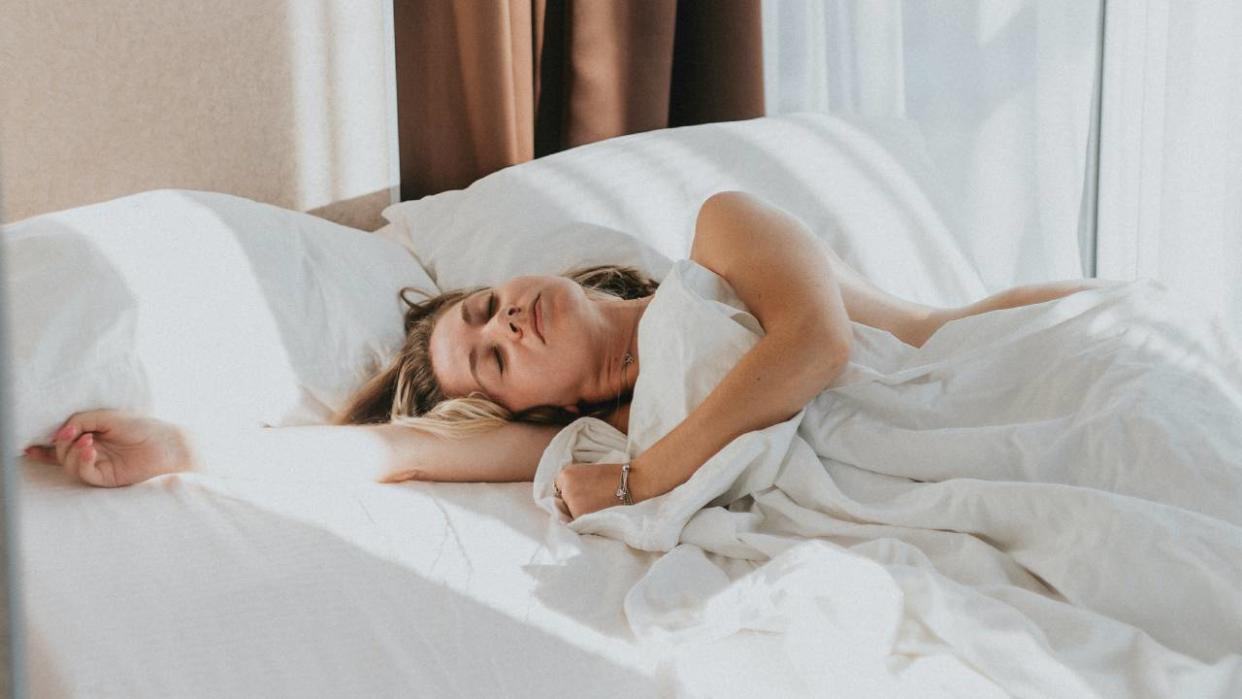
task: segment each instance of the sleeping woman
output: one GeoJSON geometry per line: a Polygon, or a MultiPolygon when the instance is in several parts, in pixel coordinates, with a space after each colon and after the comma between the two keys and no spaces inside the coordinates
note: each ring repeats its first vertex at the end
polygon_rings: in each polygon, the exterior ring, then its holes
{"type": "MultiPolygon", "coordinates": [[[[629,425],[629,399],[642,368],[637,328],[659,284],[626,267],[594,267],[563,276],[520,276],[496,287],[455,291],[417,303],[405,299],[405,342],[391,363],[361,389],[333,425],[259,429],[221,434],[120,411],[98,410],[71,415],[48,444],[29,446],[27,456],[63,467],[71,475],[95,486],[124,486],[166,473],[196,471],[264,477],[488,482],[532,480],[544,449],[561,428],[581,416],[596,416],[624,433],[629,425]]],[[[1012,288],[961,308],[938,308],[899,299],[875,287],[847,265],[796,217],[746,193],[726,192],[710,197],[699,210],[689,258],[724,279],[761,325],[765,334],[685,419],[628,464],[571,464],[556,477],[557,504],[570,517],[660,496],[683,483],[710,457],[739,435],[787,420],[834,381],[851,357],[851,320],[888,332],[906,344],[919,347],[950,319],[1051,300],[1108,283],[1085,279],[1012,288]]]]}

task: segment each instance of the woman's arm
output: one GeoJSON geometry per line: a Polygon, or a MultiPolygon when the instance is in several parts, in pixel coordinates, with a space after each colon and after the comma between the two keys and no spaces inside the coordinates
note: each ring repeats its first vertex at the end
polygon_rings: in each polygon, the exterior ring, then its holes
{"type": "Polygon", "coordinates": [[[635,501],[660,495],[685,482],[704,463],[737,436],[787,420],[832,382],[848,362],[852,333],[831,263],[805,225],[794,217],[748,194],[729,192],[713,195],[701,206],[690,258],[725,278],[765,330],[765,335],[739,362],[701,404],[674,429],[631,463],[630,488],[635,501]]]}
{"type": "Polygon", "coordinates": [[[196,458],[189,470],[241,477],[257,477],[269,479],[354,482],[397,482],[407,480],[474,482],[532,481],[543,451],[560,428],[512,422],[493,430],[460,438],[443,437],[414,428],[390,424],[362,425],[324,425],[258,429],[229,434],[204,434],[192,438],[196,458]]]}
{"type": "Polygon", "coordinates": [[[98,410],[74,414],[62,426],[49,445],[32,445],[25,453],[34,459],[60,465],[71,475],[97,487],[124,486],[167,473],[194,471],[244,478],[342,483],[409,480],[480,481],[531,481],[544,448],[557,432],[557,427],[511,423],[490,432],[459,439],[444,438],[411,428],[388,424],[270,428],[217,426],[188,428],[157,419],[115,410],[98,410]]]}

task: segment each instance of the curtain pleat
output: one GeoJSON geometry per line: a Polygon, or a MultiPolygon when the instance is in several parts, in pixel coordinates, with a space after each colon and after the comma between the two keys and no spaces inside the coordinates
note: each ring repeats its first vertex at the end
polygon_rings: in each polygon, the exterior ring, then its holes
{"type": "Polygon", "coordinates": [[[461,187],[498,169],[563,149],[625,134],[679,125],[750,118],[764,114],[759,0],[733,0],[709,3],[669,0],[618,3],[611,0],[505,0],[491,1],[395,0],[398,117],[403,200],[461,187]]]}
{"type": "Polygon", "coordinates": [[[761,7],[760,2],[704,2],[692,0],[680,0],[677,5],[675,50],[670,86],[668,127],[760,117],[765,115],[761,7]]]}
{"type": "Polygon", "coordinates": [[[465,186],[482,171],[492,171],[532,157],[533,141],[528,133],[515,125],[523,111],[520,105],[532,103],[530,43],[515,56],[514,30],[530,35],[530,14],[527,0],[478,3],[402,2],[394,3],[394,23],[412,30],[396,46],[398,112],[403,198],[465,186]],[[527,77],[520,77],[524,65],[527,77]]]}
{"type": "Polygon", "coordinates": [[[637,3],[602,0],[573,0],[569,5],[567,108],[563,147],[572,147],[624,134],[661,128],[667,125],[668,106],[677,6],[675,0],[653,0],[637,3]]]}

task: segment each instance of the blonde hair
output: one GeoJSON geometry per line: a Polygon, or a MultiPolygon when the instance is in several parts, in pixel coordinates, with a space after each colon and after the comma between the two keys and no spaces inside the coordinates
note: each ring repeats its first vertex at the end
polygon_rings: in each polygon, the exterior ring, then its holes
{"type": "MultiPolygon", "coordinates": [[[[583,415],[602,416],[613,406],[579,403],[579,415],[559,406],[541,406],[514,413],[478,392],[463,397],[449,398],[443,392],[432,370],[429,348],[430,337],[436,321],[453,304],[485,287],[447,292],[415,303],[406,297],[408,292],[426,294],[407,286],[398,295],[407,308],[404,315],[405,341],[395,357],[363,386],[333,421],[337,424],[364,424],[391,423],[413,427],[441,436],[457,438],[492,430],[512,421],[564,425],[583,415]]],[[[653,294],[659,284],[633,268],[617,266],[596,266],[577,270],[562,275],[581,285],[590,296],[635,299],[653,294]]]]}

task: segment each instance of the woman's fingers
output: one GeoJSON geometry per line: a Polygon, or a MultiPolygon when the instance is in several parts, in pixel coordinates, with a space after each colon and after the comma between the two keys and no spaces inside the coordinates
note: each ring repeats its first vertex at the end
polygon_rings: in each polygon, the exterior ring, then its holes
{"type": "Polygon", "coordinates": [[[89,435],[83,435],[76,440],[66,449],[62,464],[69,475],[76,478],[80,472],[80,460],[84,445],[89,435]]]}
{"type": "Polygon", "coordinates": [[[93,483],[94,481],[87,477],[87,470],[93,466],[97,451],[94,441],[94,434],[88,433],[80,436],[66,451],[65,455],[61,462],[67,474],[72,477],[93,483]]]}
{"type": "Polygon", "coordinates": [[[50,447],[39,445],[30,445],[24,451],[25,456],[39,462],[49,464],[60,465],[56,457],[54,450],[50,447]]]}
{"type": "Polygon", "coordinates": [[[58,428],[49,445],[33,444],[27,447],[24,452],[27,457],[43,463],[60,465],[69,477],[99,486],[116,485],[111,475],[111,463],[105,463],[108,459],[102,444],[96,441],[114,427],[118,418],[116,411],[97,410],[77,413],[71,416],[58,428]]]}
{"type": "Polygon", "coordinates": [[[115,420],[116,411],[108,410],[92,410],[75,413],[68,418],[57,431],[53,438],[53,444],[58,462],[63,464],[68,454],[70,448],[82,435],[89,433],[106,434],[115,420]]]}
{"type": "Polygon", "coordinates": [[[567,517],[573,520],[573,516],[564,497],[562,480],[563,481],[565,477],[559,473],[554,483],[554,501],[559,511],[567,517]]]}
{"type": "Polygon", "coordinates": [[[74,440],[81,435],[75,426],[66,423],[57,432],[53,438],[53,446],[58,464],[64,464],[74,440]]]}
{"type": "Polygon", "coordinates": [[[116,484],[107,481],[104,477],[100,462],[100,455],[98,447],[93,444],[88,444],[77,450],[77,477],[86,483],[96,486],[111,486],[116,484]]]}
{"type": "MultiPolygon", "coordinates": [[[[29,445],[23,452],[26,457],[38,462],[54,465],[63,465],[77,447],[83,444],[84,438],[91,435],[84,435],[73,445],[63,450],[64,457],[55,447],[40,445],[29,445]]],[[[92,439],[86,441],[92,450],[96,449],[92,439]]]]}
{"type": "Polygon", "coordinates": [[[104,410],[93,410],[78,412],[69,416],[62,425],[59,431],[63,431],[71,427],[77,435],[86,432],[106,433],[118,413],[116,410],[106,409],[104,410]]]}

